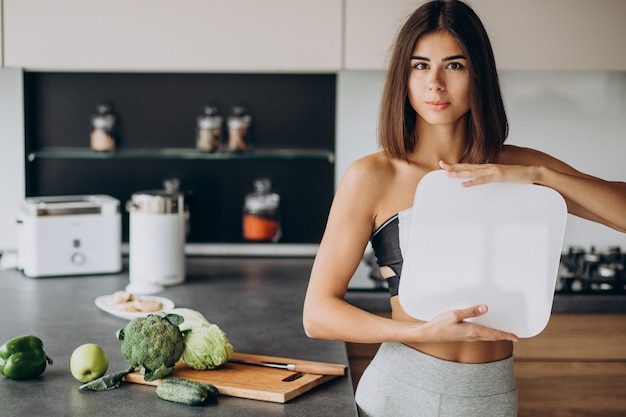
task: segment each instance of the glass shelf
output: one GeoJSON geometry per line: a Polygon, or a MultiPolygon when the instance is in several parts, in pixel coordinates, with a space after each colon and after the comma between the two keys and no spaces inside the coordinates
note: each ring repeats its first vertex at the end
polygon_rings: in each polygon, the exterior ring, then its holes
{"type": "Polygon", "coordinates": [[[124,149],[117,150],[112,152],[97,152],[87,148],[69,148],[56,147],[52,148],[46,148],[28,153],[28,161],[32,162],[38,159],[156,159],[188,159],[211,160],[298,160],[306,159],[311,160],[326,160],[331,163],[335,162],[334,152],[329,150],[309,149],[256,149],[247,153],[215,152],[211,153],[199,151],[193,148],[124,149]]]}

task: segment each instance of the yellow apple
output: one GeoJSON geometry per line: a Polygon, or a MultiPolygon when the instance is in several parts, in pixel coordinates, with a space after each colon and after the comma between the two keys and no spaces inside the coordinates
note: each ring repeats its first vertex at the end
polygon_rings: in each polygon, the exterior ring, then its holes
{"type": "Polygon", "coordinates": [[[94,343],[87,343],[76,348],[72,354],[70,360],[70,371],[74,378],[81,382],[86,383],[94,380],[104,375],[108,368],[109,363],[107,355],[101,347],[94,343]]]}

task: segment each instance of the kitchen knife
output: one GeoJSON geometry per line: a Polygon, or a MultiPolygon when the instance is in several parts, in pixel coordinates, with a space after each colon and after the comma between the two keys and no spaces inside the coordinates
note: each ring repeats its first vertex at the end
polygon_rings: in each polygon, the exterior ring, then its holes
{"type": "Polygon", "coordinates": [[[341,376],[345,375],[346,369],[344,365],[335,364],[313,363],[303,363],[299,364],[295,363],[267,362],[232,358],[228,361],[230,362],[242,364],[268,367],[284,369],[297,372],[322,375],[334,375],[341,376]]]}

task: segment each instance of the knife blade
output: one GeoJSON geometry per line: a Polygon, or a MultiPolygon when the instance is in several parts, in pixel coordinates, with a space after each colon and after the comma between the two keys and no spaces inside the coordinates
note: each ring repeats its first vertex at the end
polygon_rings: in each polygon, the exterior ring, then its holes
{"type": "Polygon", "coordinates": [[[229,362],[248,365],[260,366],[284,369],[297,372],[322,375],[332,375],[341,376],[345,375],[346,369],[345,365],[318,363],[291,363],[271,362],[248,360],[236,358],[231,358],[229,362]]]}

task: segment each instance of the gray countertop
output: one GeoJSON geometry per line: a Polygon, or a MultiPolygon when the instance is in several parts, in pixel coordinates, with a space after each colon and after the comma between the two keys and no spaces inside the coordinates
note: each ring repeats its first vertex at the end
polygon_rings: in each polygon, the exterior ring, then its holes
{"type": "MultiPolygon", "coordinates": [[[[0,317],[0,343],[22,334],[35,334],[43,339],[46,352],[55,360],[42,376],[32,380],[17,381],[0,376],[1,416],[142,416],[201,415],[224,416],[357,416],[350,375],[332,380],[284,404],[222,396],[216,405],[193,407],[166,402],[157,398],[153,387],[127,383],[117,389],[106,392],[78,392],[79,382],[72,377],[69,370],[69,358],[74,349],[85,342],[99,343],[109,355],[111,372],[127,368],[127,364],[120,352],[120,344],[114,333],[129,321],[106,314],[94,305],[95,298],[124,288],[128,282],[128,273],[96,276],[27,279],[17,270],[2,270],[0,274],[0,303],[3,313],[0,317]]],[[[199,311],[225,331],[238,352],[348,364],[344,343],[309,339],[304,333],[301,322],[302,305],[312,262],[311,258],[234,258],[200,257],[187,259],[187,282],[166,289],[161,295],[171,299],[178,307],[188,307],[199,311]]],[[[626,296],[562,296],[556,295],[553,312],[606,313],[626,313],[626,296]]],[[[389,296],[386,290],[376,291],[349,291],[346,300],[369,311],[389,311],[389,296]]]]}
{"type": "MultiPolygon", "coordinates": [[[[626,294],[555,294],[552,310],[552,313],[562,313],[566,314],[570,313],[593,314],[626,314],[626,294]]],[[[390,311],[389,294],[387,289],[356,289],[349,290],[345,298],[345,300],[358,307],[371,311],[383,312],[390,311]]]]}
{"type": "MultiPolygon", "coordinates": [[[[69,358],[74,349],[84,343],[94,342],[101,345],[109,356],[111,372],[127,368],[127,363],[120,353],[120,343],[115,336],[116,330],[125,326],[129,321],[107,314],[94,305],[95,298],[124,288],[128,282],[127,272],[114,275],[29,279],[16,270],[0,271],[0,303],[3,313],[0,317],[0,343],[23,334],[37,335],[43,340],[46,353],[55,360],[41,377],[30,380],[13,380],[0,376],[1,416],[33,416],[191,416],[200,415],[223,416],[357,416],[350,375],[331,380],[284,404],[222,396],[216,405],[194,407],[158,400],[153,387],[126,383],[119,388],[105,392],[79,392],[79,383],[69,373],[69,358]]],[[[165,289],[161,295],[170,299],[179,307],[188,307],[199,311],[225,331],[238,352],[348,364],[344,343],[309,339],[304,333],[301,322],[301,311],[312,259],[238,258],[190,258],[188,262],[186,283],[165,289]]]]}

